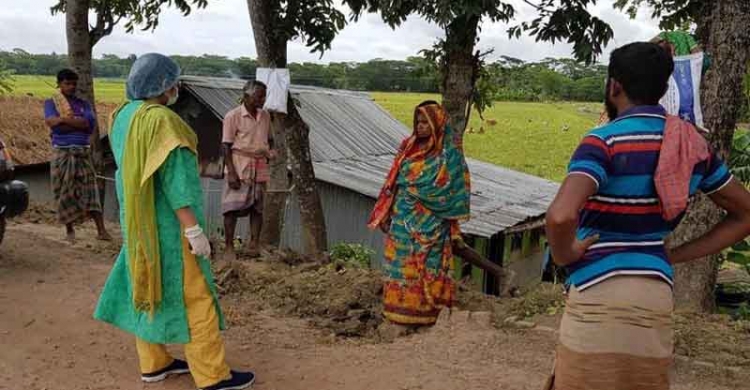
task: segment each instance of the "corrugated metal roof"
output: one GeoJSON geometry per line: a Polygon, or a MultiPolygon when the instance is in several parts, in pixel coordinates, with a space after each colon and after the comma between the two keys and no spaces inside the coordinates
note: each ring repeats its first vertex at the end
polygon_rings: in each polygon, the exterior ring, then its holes
{"type": "MultiPolygon", "coordinates": [[[[312,87],[292,86],[291,90],[293,97],[299,101],[299,112],[310,127],[311,151],[318,180],[340,186],[373,198],[377,196],[394,157],[394,153],[409,130],[374,102],[368,94],[358,92],[342,91],[312,87]]],[[[528,220],[542,217],[558,188],[558,184],[547,180],[468,158],[472,179],[472,219],[462,226],[466,233],[484,237],[489,237],[528,220]]],[[[241,80],[192,77],[182,77],[183,85],[222,119],[227,112],[236,106],[245,82],[241,80]]]]}
{"type": "MultiPolygon", "coordinates": [[[[293,98],[297,101],[300,114],[312,130],[310,134],[311,150],[313,161],[337,160],[362,156],[374,156],[392,154],[406,133],[403,125],[372,101],[368,94],[360,92],[344,91],[302,86],[292,86],[291,91],[293,98]]],[[[222,79],[185,76],[181,79],[185,88],[192,92],[218,116],[223,119],[226,113],[237,106],[245,81],[237,79],[222,79]]]]}
{"type": "MultiPolygon", "coordinates": [[[[543,215],[559,187],[556,183],[472,159],[467,160],[472,176],[472,197],[471,201],[472,217],[462,228],[468,233],[484,237],[489,237],[508,228],[543,215]]],[[[316,177],[320,180],[347,188],[373,198],[377,197],[385,176],[389,169],[393,160],[393,154],[374,157],[362,157],[344,160],[317,162],[315,166],[316,177]]]]}

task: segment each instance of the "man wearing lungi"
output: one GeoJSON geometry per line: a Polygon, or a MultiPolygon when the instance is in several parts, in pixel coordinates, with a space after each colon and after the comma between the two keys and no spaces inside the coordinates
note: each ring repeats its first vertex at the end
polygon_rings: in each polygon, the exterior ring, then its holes
{"type": "Polygon", "coordinates": [[[241,105],[228,113],[225,117],[223,125],[223,138],[225,167],[225,182],[222,203],[225,231],[225,260],[236,260],[234,248],[235,231],[238,218],[250,216],[250,232],[246,247],[250,256],[257,256],[259,252],[259,239],[262,227],[262,215],[265,187],[269,179],[268,160],[274,156],[270,134],[270,114],[263,109],[266,97],[266,85],[258,81],[250,81],[245,86],[241,105]]]}
{"type": "Polygon", "coordinates": [[[549,390],[668,390],[673,353],[673,305],[674,265],[719,252],[750,235],[750,194],[732,175],[725,164],[691,123],[667,114],[659,102],[666,91],[674,66],[671,54],[655,43],[633,43],[617,49],[611,54],[606,91],[606,104],[609,123],[592,130],[583,140],[571,158],[569,173],[547,213],[547,234],[554,262],[569,270],[567,303],[560,328],[554,376],[546,385],[549,390]],[[664,241],[685,215],[689,198],[700,191],[725,211],[723,220],[701,237],[673,248],[667,248],[664,241]]]}
{"type": "Polygon", "coordinates": [[[72,243],[76,240],[74,225],[90,217],[94,219],[98,230],[98,240],[110,240],[111,238],[104,226],[95,169],[91,158],[90,139],[97,125],[94,112],[90,104],[76,96],[78,75],[70,69],[62,69],[57,76],[58,92],[45,102],[45,123],[51,130],[52,145],[54,149],[54,157],[51,164],[51,173],[59,221],[66,226],[67,239],[72,243]]]}

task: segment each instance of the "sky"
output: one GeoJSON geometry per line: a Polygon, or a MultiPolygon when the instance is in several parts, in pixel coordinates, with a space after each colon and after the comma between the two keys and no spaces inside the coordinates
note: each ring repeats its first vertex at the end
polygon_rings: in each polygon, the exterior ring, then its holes
{"type": "MultiPolygon", "coordinates": [[[[118,26],[111,36],[106,37],[96,46],[94,55],[111,54],[123,56],[156,52],[172,55],[195,55],[210,54],[231,57],[255,57],[254,43],[247,9],[246,0],[210,0],[207,8],[194,11],[190,16],[184,17],[173,9],[163,10],[159,27],[153,32],[126,33],[122,26],[118,26]]],[[[317,62],[321,63],[351,61],[361,62],[376,58],[400,60],[415,55],[422,49],[431,47],[435,40],[444,35],[440,27],[413,16],[398,29],[392,30],[376,15],[370,14],[349,25],[335,38],[331,49],[321,58],[318,53],[311,53],[302,42],[295,41],[288,46],[290,62],[317,62]]],[[[0,0],[4,8],[0,16],[0,51],[21,48],[32,53],[66,53],[63,15],[52,16],[49,9],[57,0],[0,0]]],[[[509,39],[507,35],[508,24],[484,22],[482,26],[479,50],[495,49],[491,59],[504,55],[530,61],[551,57],[567,57],[571,55],[571,46],[564,43],[553,44],[535,42],[533,38],[509,39]]],[[[648,12],[642,12],[635,21],[612,7],[613,0],[601,0],[590,11],[613,26],[615,38],[606,49],[603,57],[604,63],[610,50],[627,43],[650,39],[658,33],[657,22],[649,17],[648,12]]],[[[517,22],[530,20],[534,14],[533,9],[519,0],[509,0],[516,6],[517,22]]]]}

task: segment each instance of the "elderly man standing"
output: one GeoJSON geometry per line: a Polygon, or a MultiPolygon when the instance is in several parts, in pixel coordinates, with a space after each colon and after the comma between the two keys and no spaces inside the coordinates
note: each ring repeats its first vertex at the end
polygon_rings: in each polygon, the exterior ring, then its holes
{"type": "Polygon", "coordinates": [[[224,119],[223,130],[224,157],[226,164],[226,178],[223,194],[222,211],[224,215],[225,235],[225,260],[236,260],[234,248],[235,231],[238,218],[250,216],[250,233],[247,248],[251,256],[257,256],[259,248],[259,239],[262,227],[263,198],[266,184],[269,180],[268,160],[274,156],[270,134],[270,114],[262,109],[266,99],[266,85],[258,81],[250,81],[244,86],[242,104],[228,113],[224,119]]]}
{"type": "Polygon", "coordinates": [[[138,58],[131,69],[127,82],[128,102],[115,112],[110,137],[112,149],[117,165],[116,182],[123,235],[123,247],[104,287],[94,317],[135,335],[142,380],[147,383],[160,382],[172,375],[191,374],[198,388],[205,390],[240,390],[251,386],[256,378],[251,372],[232,372],[225,361],[225,348],[220,332],[223,322],[209,261],[211,248],[203,229],[203,197],[198,167],[196,134],[178,115],[165,106],[177,102],[180,69],[174,61],[160,54],[147,54],[138,58]],[[186,361],[173,359],[164,344],[184,344],[186,361]]]}
{"type": "Polygon", "coordinates": [[[67,239],[72,243],[75,239],[74,225],[83,221],[88,217],[94,218],[98,231],[98,240],[111,240],[104,226],[95,170],[92,162],[90,148],[90,139],[96,126],[96,118],[90,104],[76,96],[78,75],[70,69],[62,69],[57,76],[58,92],[45,102],[45,123],[51,130],[52,143],[55,153],[51,168],[54,192],[57,203],[59,221],[66,226],[67,239]]]}

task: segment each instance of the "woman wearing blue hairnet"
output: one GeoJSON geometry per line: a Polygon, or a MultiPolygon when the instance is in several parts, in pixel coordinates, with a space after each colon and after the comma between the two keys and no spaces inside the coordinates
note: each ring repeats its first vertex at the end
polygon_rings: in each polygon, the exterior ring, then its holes
{"type": "Polygon", "coordinates": [[[198,170],[196,134],[167,106],[177,102],[180,67],[169,58],[158,54],[145,54],[134,63],[127,81],[128,102],[114,112],[109,137],[117,165],[116,184],[123,238],[123,248],[105,285],[95,312],[94,317],[135,335],[143,381],[150,383],[161,381],[172,375],[191,373],[199,388],[206,390],[226,390],[245,389],[253,384],[255,374],[231,371],[225,362],[224,345],[219,332],[224,326],[208,258],[211,253],[209,242],[203,231],[203,197],[198,170]],[[187,362],[171,358],[164,344],[184,344],[187,362]]]}

